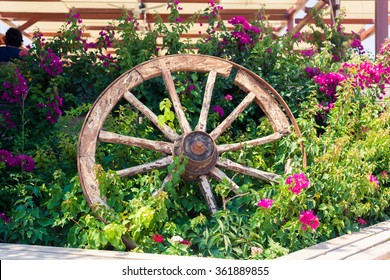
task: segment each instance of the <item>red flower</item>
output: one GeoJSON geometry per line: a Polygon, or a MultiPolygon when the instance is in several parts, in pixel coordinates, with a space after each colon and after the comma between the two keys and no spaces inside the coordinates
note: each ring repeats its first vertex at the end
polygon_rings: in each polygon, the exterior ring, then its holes
{"type": "Polygon", "coordinates": [[[184,240],[180,242],[181,244],[191,246],[191,245],[190,241],[186,240],[184,240]]]}
{"type": "Polygon", "coordinates": [[[154,236],[153,234],[153,241],[159,243],[160,243],[164,242],[164,238],[163,236],[159,234],[155,234],[154,236]]]}
{"type": "Polygon", "coordinates": [[[360,218],[358,218],[357,221],[358,224],[361,225],[366,225],[367,223],[364,219],[360,218]]]}

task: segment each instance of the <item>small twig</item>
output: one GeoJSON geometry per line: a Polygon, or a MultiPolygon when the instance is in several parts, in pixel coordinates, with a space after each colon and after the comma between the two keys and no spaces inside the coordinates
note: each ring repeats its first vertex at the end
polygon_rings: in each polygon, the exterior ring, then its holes
{"type": "Polygon", "coordinates": [[[223,199],[223,209],[226,210],[226,206],[227,202],[228,202],[236,198],[244,196],[250,193],[251,192],[245,192],[247,193],[238,194],[232,197],[227,199],[223,199]]]}

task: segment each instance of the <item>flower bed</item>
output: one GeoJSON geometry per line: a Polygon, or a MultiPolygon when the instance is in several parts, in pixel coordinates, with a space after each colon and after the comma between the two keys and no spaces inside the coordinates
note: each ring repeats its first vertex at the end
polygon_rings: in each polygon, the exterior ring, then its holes
{"type": "MultiPolygon", "coordinates": [[[[218,20],[217,14],[222,8],[211,1],[207,9],[185,22],[180,17],[180,3],[172,0],[167,7],[171,12],[168,25],[158,21],[155,30],[142,35],[137,32],[138,22],[126,14],[101,31],[98,41],[90,42],[81,36],[83,32],[82,19],[73,11],[55,37],[48,41],[37,31],[27,56],[9,66],[0,68],[1,81],[0,90],[2,101],[8,104],[0,114],[0,210],[0,241],[5,242],[101,249],[126,250],[121,236],[131,237],[138,245],[135,251],[153,253],[247,259],[274,258],[390,218],[390,184],[388,175],[390,158],[390,124],[389,99],[384,90],[389,78],[389,41],[385,42],[380,53],[374,58],[364,53],[359,42],[342,34],[342,25],[326,26],[317,14],[316,30],[321,30],[327,40],[307,39],[304,34],[289,34],[274,39],[266,20],[260,17],[250,23],[240,17],[231,18],[228,27],[218,20]],[[162,53],[166,55],[187,52],[211,55],[231,60],[251,70],[273,86],[283,97],[293,112],[302,132],[301,140],[293,134],[260,149],[245,149],[225,155],[246,165],[282,175],[276,184],[241,176],[234,177],[243,195],[233,195],[228,183],[217,183],[214,189],[221,209],[211,217],[199,190],[181,179],[186,162],[178,159],[166,169],[122,180],[112,170],[158,158],[156,153],[106,144],[100,147],[97,154],[101,167],[96,167],[101,191],[112,210],[106,213],[109,224],[99,221],[87,204],[78,181],[75,162],[80,124],[74,120],[85,115],[94,100],[118,76],[133,67],[162,53]],[[207,33],[198,43],[183,42],[179,38],[195,21],[208,26],[207,33]],[[160,187],[166,173],[172,173],[172,181],[159,196],[150,195],[160,187]],[[302,167],[298,141],[303,141],[307,155],[307,168],[302,167]],[[302,40],[311,45],[311,49],[300,52],[295,49],[302,40]],[[285,162],[290,159],[291,174],[283,174],[285,162]],[[155,39],[160,36],[164,39],[159,50],[155,39]],[[110,55],[107,50],[112,48],[116,55],[110,55]]],[[[107,127],[126,135],[133,135],[155,140],[161,139],[152,125],[125,103],[120,103],[108,120],[107,127]]],[[[177,73],[174,78],[175,86],[190,123],[195,122],[207,77],[194,73],[177,73]]],[[[207,125],[215,128],[239,103],[240,93],[227,77],[216,82],[207,125]]],[[[177,127],[171,101],[163,96],[161,79],[155,79],[136,89],[134,93],[159,115],[159,122],[173,128],[177,127]]],[[[256,138],[273,129],[260,110],[250,108],[247,118],[238,120],[222,138],[220,143],[238,142],[256,138]]]]}

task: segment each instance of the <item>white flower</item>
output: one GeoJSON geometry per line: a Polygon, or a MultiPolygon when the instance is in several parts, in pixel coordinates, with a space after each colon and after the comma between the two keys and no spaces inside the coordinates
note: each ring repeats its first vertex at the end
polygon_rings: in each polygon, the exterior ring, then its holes
{"type": "Polygon", "coordinates": [[[252,248],[251,246],[251,251],[252,255],[254,255],[261,254],[263,250],[261,248],[253,246],[252,248]]]}
{"type": "Polygon", "coordinates": [[[178,236],[172,236],[171,241],[174,242],[182,242],[184,239],[182,237],[178,236]]]}

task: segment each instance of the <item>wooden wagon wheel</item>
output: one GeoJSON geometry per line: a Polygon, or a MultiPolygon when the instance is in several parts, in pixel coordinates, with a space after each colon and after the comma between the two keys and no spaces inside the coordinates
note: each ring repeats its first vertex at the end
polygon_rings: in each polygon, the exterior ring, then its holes
{"type": "MultiPolygon", "coordinates": [[[[134,146],[159,152],[166,156],[152,162],[116,171],[120,177],[132,176],[137,174],[167,167],[173,162],[173,157],[183,155],[187,156],[189,160],[184,173],[183,178],[187,180],[197,180],[212,215],[218,208],[211,188],[210,177],[220,181],[227,180],[237,190],[239,186],[222,170],[229,170],[263,180],[275,181],[278,175],[245,166],[228,159],[219,156],[226,151],[236,151],[246,147],[262,145],[276,141],[289,134],[290,130],[289,118],[299,138],[300,131],[292,114],[287,105],[276,91],[262,79],[247,69],[229,61],[214,57],[202,55],[172,55],[154,59],[139,65],[125,73],[112,83],[97,99],[90,110],[83,125],[79,138],[78,155],[77,160],[80,182],[87,201],[92,208],[98,205],[108,206],[100,193],[94,167],[97,143],[102,142],[134,146]],[[124,99],[140,112],[161,131],[168,141],[157,141],[117,134],[112,132],[103,130],[103,126],[108,116],[115,106],[124,99]],[[256,104],[264,113],[272,126],[274,132],[267,136],[239,143],[217,145],[216,141],[244,110],[251,103],[256,104]],[[181,134],[177,133],[167,125],[159,125],[157,115],[136,97],[130,90],[146,81],[156,77],[162,77],[167,90],[180,126],[181,134]],[[215,129],[208,133],[206,128],[215,81],[217,76],[228,77],[234,68],[235,70],[234,84],[244,91],[246,95],[241,102],[215,129]],[[172,73],[179,72],[200,72],[207,73],[207,80],[198,123],[194,129],[190,126],[176,90],[172,73]]],[[[156,193],[162,190],[166,182],[170,180],[169,173],[161,187],[156,193]]],[[[301,145],[304,167],[306,162],[303,145],[301,145]]]]}

